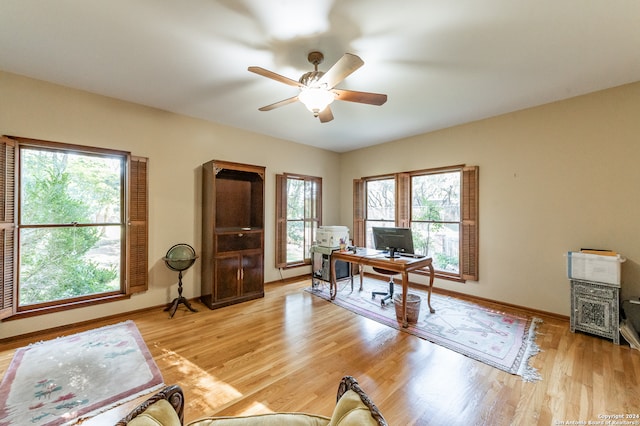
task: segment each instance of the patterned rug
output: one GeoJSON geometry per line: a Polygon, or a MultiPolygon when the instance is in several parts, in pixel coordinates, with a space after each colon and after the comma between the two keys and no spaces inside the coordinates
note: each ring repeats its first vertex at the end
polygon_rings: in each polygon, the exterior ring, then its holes
{"type": "MultiPolygon", "coordinates": [[[[542,379],[537,370],[529,365],[530,358],[538,353],[539,349],[535,342],[535,327],[541,320],[491,310],[472,303],[444,295],[432,293],[431,304],[436,311],[435,315],[430,313],[427,304],[427,292],[411,288],[409,293],[420,296],[420,306],[417,322],[404,329],[397,318],[394,303],[389,303],[382,308],[379,295],[374,301],[371,296],[371,291],[385,291],[389,288],[386,283],[376,280],[365,280],[363,292],[359,292],[356,277],[352,293],[349,284],[339,283],[337,295],[333,303],[355,313],[400,330],[414,335],[514,375],[522,376],[525,381],[534,381],[542,379]]],[[[321,284],[304,290],[329,301],[329,284],[321,284]]],[[[401,286],[396,286],[394,291],[399,295],[402,291],[401,286]]]]}
{"type": "Polygon", "coordinates": [[[163,387],[163,378],[133,321],[121,323],[34,344],[17,350],[11,363],[0,384],[0,425],[48,425],[73,424],[82,419],[99,413],[139,396],[163,387]]]}

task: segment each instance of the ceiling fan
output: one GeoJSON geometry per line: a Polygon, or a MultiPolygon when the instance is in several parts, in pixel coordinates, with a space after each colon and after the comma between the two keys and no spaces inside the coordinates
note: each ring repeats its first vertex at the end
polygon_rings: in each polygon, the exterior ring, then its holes
{"type": "Polygon", "coordinates": [[[298,81],[293,80],[276,73],[257,66],[250,66],[247,70],[263,76],[300,89],[300,93],[296,96],[259,108],[260,111],[268,111],[298,101],[302,102],[322,123],[331,121],[334,117],[329,106],[334,100],[338,100],[361,103],[380,106],[385,103],[388,95],[339,89],[334,87],[365,63],[355,54],[346,53],[326,72],[318,71],[318,66],[325,59],[321,52],[313,51],[308,54],[308,61],[314,65],[314,71],[303,74],[298,81]]]}

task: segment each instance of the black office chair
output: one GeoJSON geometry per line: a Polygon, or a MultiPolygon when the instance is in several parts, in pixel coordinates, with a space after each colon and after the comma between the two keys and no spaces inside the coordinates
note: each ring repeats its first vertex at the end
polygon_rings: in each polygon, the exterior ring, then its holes
{"type": "Polygon", "coordinates": [[[382,274],[390,276],[389,281],[389,288],[387,292],[380,292],[372,291],[372,299],[375,299],[376,295],[380,295],[384,297],[381,300],[381,306],[384,306],[386,301],[391,300],[394,294],[394,285],[393,276],[398,274],[398,272],[388,270],[380,268],[374,267],[373,268],[374,271],[382,274]]]}

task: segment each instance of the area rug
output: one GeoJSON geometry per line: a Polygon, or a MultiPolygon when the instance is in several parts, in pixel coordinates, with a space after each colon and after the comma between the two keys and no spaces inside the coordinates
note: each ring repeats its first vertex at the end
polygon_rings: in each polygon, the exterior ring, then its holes
{"type": "MultiPolygon", "coordinates": [[[[529,365],[530,358],[538,353],[539,349],[535,342],[535,327],[541,320],[491,310],[470,302],[435,293],[431,296],[431,305],[437,311],[434,315],[428,311],[427,292],[411,288],[410,293],[420,296],[420,308],[416,324],[409,324],[409,328],[403,328],[401,322],[396,317],[396,310],[393,302],[381,307],[379,295],[374,301],[371,296],[371,291],[386,291],[388,287],[387,283],[372,284],[370,280],[365,280],[364,290],[360,293],[356,286],[352,293],[350,285],[339,286],[337,296],[332,302],[336,305],[368,318],[397,329],[414,335],[509,373],[520,376],[526,381],[537,381],[541,378],[537,370],[529,365]]],[[[319,285],[305,290],[326,300],[330,300],[328,285],[319,285]]],[[[395,287],[396,294],[400,294],[403,289],[399,286],[395,287]]]]}
{"type": "Polygon", "coordinates": [[[99,413],[132,399],[161,388],[164,381],[133,320],[30,345],[17,350],[0,384],[0,425],[48,425],[73,424],[82,419],[99,413]]]}

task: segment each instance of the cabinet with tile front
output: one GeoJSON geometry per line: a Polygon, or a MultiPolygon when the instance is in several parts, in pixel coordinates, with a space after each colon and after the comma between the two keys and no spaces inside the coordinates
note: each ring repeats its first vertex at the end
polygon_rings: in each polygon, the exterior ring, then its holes
{"type": "Polygon", "coordinates": [[[616,344],[620,344],[619,321],[619,295],[620,285],[575,279],[571,279],[571,299],[570,328],[571,332],[580,331],[611,339],[616,344]]]}

